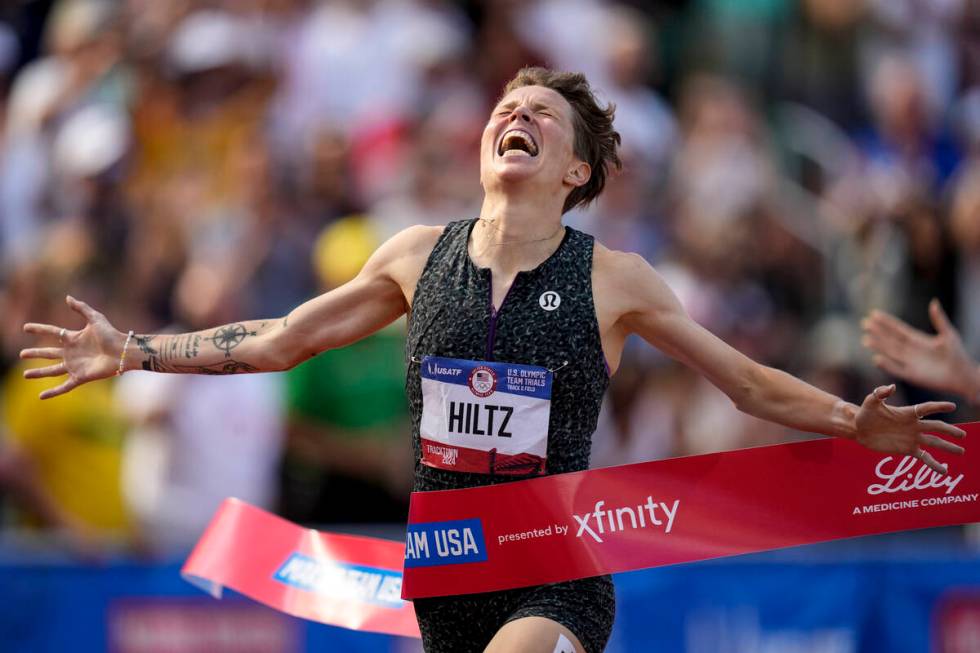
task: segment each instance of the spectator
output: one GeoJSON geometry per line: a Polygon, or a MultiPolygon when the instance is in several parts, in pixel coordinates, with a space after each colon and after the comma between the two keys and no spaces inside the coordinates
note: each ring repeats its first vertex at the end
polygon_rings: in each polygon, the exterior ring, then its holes
{"type": "MultiPolygon", "coordinates": [[[[11,458],[23,460],[18,476],[6,475],[27,501],[21,504],[26,509],[19,523],[49,528],[66,528],[84,538],[90,534],[97,539],[126,544],[130,536],[130,519],[124,504],[120,484],[122,438],[126,427],[124,419],[113,402],[111,383],[88,389],[77,397],[63,397],[61,401],[42,403],[37,400],[38,392],[58,384],[54,381],[38,384],[21,377],[28,365],[13,366],[4,379],[0,391],[3,418],[9,440],[3,450],[9,466],[11,458]]],[[[33,304],[32,310],[50,320],[69,320],[64,303],[48,295],[45,302],[33,304]]]]}
{"type": "MultiPolygon", "coordinates": [[[[283,468],[282,512],[288,518],[303,522],[325,523],[402,522],[407,516],[407,497],[411,487],[411,466],[405,464],[410,455],[408,408],[404,398],[404,326],[396,323],[348,347],[325,352],[287,372],[288,445],[283,468]]],[[[328,227],[317,240],[314,263],[325,291],[340,285],[354,277],[380,241],[374,221],[365,216],[348,216],[328,227]]]]}
{"type": "MultiPolygon", "coordinates": [[[[284,423],[281,376],[272,374],[237,375],[230,379],[204,375],[173,375],[134,373],[121,378],[116,398],[134,426],[127,436],[122,478],[127,504],[131,510],[141,543],[148,552],[163,555],[185,552],[196,541],[225,497],[234,496],[267,510],[275,507],[277,496],[275,470],[284,439],[284,423]]],[[[239,312],[234,300],[239,294],[228,292],[222,280],[201,265],[189,266],[178,285],[176,305],[187,326],[198,327],[223,321],[223,317],[239,312]]],[[[142,346],[153,347],[152,340],[142,346]]]]}

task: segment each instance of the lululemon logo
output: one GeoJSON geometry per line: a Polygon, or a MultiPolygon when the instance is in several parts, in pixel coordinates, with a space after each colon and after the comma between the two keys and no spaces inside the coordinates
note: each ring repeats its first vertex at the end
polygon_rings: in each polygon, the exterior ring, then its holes
{"type": "Polygon", "coordinates": [[[560,295],[554,291],[546,291],[539,297],[539,304],[541,308],[547,311],[553,311],[557,309],[561,302],[560,295]]]}

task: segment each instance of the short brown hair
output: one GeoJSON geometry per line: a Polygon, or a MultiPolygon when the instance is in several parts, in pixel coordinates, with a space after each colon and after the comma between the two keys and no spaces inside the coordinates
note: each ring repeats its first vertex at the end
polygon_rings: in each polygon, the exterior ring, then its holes
{"type": "Polygon", "coordinates": [[[574,188],[565,201],[563,213],[580,205],[586,205],[599,196],[605,185],[609,167],[619,170],[622,166],[617,150],[621,140],[619,133],[613,128],[615,105],[610,103],[604,108],[600,106],[585,76],[580,73],[560,72],[541,67],[524,67],[505,87],[502,95],[506,95],[515,89],[527,86],[542,86],[558,92],[572,106],[574,117],[574,153],[591,167],[591,177],[584,185],[574,188]]]}

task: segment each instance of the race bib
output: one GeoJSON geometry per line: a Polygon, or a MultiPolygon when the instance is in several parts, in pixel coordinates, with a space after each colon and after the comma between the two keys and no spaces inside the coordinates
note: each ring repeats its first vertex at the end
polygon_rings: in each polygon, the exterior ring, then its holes
{"type": "Polygon", "coordinates": [[[518,475],[541,474],[545,473],[553,373],[546,368],[519,364],[475,361],[426,356],[421,361],[421,378],[423,409],[420,427],[422,463],[435,468],[498,475],[518,475]]]}

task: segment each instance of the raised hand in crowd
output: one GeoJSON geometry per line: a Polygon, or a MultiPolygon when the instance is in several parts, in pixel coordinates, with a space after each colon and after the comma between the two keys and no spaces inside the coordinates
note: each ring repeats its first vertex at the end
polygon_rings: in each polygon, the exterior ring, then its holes
{"type": "Polygon", "coordinates": [[[933,299],[929,307],[929,314],[936,333],[928,334],[887,313],[875,309],[862,323],[864,334],[862,343],[873,352],[873,362],[881,369],[906,381],[926,388],[959,395],[974,403],[980,398],[980,369],[967,353],[959,333],[949,320],[938,300],[933,299]]]}

